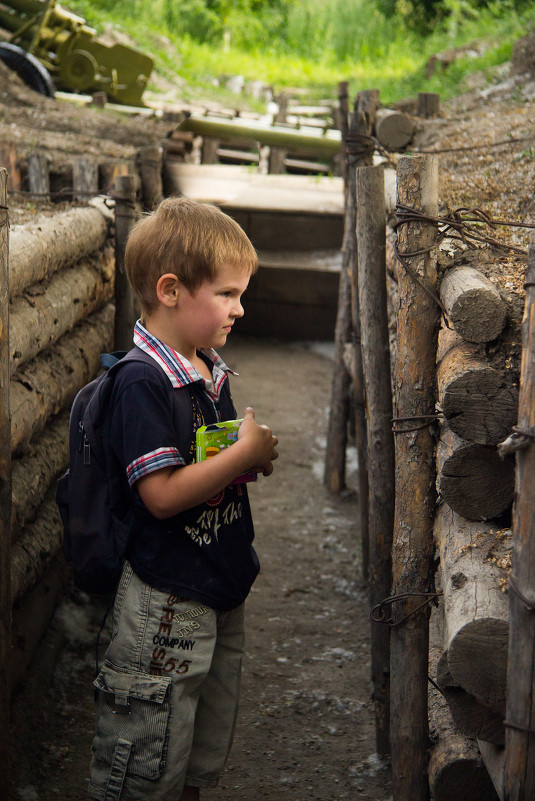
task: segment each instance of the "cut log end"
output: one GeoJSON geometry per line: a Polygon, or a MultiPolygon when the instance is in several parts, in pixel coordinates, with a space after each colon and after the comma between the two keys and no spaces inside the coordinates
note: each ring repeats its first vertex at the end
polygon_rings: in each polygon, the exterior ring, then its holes
{"type": "Polygon", "coordinates": [[[497,338],[503,330],[506,320],[506,312],[503,302],[497,293],[478,288],[465,292],[454,305],[450,314],[450,319],[457,332],[467,341],[476,343],[491,341],[497,338]]]}
{"type": "Polygon", "coordinates": [[[509,507],[514,497],[514,459],[507,457],[502,460],[494,447],[470,443],[465,443],[457,447],[444,459],[439,478],[439,492],[448,505],[456,512],[469,520],[490,520],[497,517],[509,507]]]}

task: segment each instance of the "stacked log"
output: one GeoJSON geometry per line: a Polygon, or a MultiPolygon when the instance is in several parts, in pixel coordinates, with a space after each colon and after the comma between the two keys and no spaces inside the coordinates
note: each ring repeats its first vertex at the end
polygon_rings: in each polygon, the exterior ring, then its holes
{"type": "MultiPolygon", "coordinates": [[[[429,783],[434,801],[497,801],[498,798],[475,740],[464,735],[456,728],[443,693],[430,683],[429,688],[429,724],[431,748],[428,770],[429,783]]],[[[430,654],[430,666],[432,674],[436,672],[437,649],[432,648],[430,654]]]]}
{"type": "Polygon", "coordinates": [[[437,582],[442,588],[443,635],[442,652],[437,666],[436,681],[447,704],[456,733],[469,739],[476,751],[476,741],[487,744],[486,755],[503,746],[507,665],[508,620],[507,573],[510,563],[511,533],[508,527],[508,516],[514,496],[514,461],[512,457],[501,458],[496,447],[510,432],[517,419],[518,390],[516,377],[492,360],[489,354],[499,350],[500,337],[507,323],[505,305],[495,287],[475,268],[460,265],[450,269],[442,280],[440,295],[445,314],[437,355],[438,406],[443,418],[437,450],[437,485],[440,502],[434,522],[434,539],[440,559],[437,582]]]}
{"type": "Polygon", "coordinates": [[[112,215],[97,203],[84,208],[75,208],[27,226],[17,226],[11,234],[10,271],[11,312],[9,326],[11,379],[10,384],[12,468],[12,501],[9,519],[11,530],[11,598],[14,616],[24,630],[32,630],[32,648],[24,637],[14,638],[11,663],[16,669],[11,678],[12,688],[23,678],[26,667],[33,657],[33,649],[48,626],[56,603],[29,604],[29,600],[42,584],[54,588],[51,597],[56,598],[65,580],[65,571],[58,559],[62,542],[62,529],[55,501],[55,482],[68,463],[68,437],[69,407],[77,391],[99,371],[101,352],[112,350],[114,319],[114,253],[109,240],[112,215]]]}

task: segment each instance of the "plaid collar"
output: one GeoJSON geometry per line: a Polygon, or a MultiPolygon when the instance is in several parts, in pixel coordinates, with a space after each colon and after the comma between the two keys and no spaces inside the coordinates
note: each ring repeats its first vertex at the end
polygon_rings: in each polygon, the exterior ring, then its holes
{"type": "Polygon", "coordinates": [[[230,369],[213,349],[199,349],[199,352],[205,355],[213,365],[213,382],[206,381],[191,363],[176,351],[148,332],[139,320],[135,323],[133,339],[135,345],[152,356],[167,376],[174,388],[179,388],[195,382],[201,382],[204,388],[212,395],[218,397],[220,389],[227,374],[239,375],[230,369]]]}

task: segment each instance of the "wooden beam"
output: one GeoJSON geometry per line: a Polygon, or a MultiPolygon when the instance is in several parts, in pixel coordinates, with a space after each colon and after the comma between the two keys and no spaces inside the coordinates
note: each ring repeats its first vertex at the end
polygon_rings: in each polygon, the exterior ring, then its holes
{"type": "MultiPolygon", "coordinates": [[[[408,418],[433,414],[435,407],[435,368],[439,315],[439,307],[430,293],[434,292],[437,280],[435,241],[437,233],[435,225],[423,220],[402,225],[398,232],[398,248],[401,253],[419,253],[404,258],[410,267],[410,273],[401,265],[399,271],[399,303],[395,381],[396,418],[408,418]]],[[[423,597],[417,596],[400,601],[392,607],[393,627],[391,637],[391,739],[394,798],[398,801],[427,801],[429,794],[427,774],[428,724],[427,700],[429,627],[429,606],[420,607],[423,597]]],[[[396,434],[396,498],[393,549],[393,594],[427,593],[433,589],[433,541],[432,532],[436,498],[434,444],[433,434],[429,427],[418,427],[419,419],[403,426],[414,430],[396,434]]],[[[438,212],[438,161],[434,156],[400,157],[398,164],[398,203],[434,218],[438,212]]]]}

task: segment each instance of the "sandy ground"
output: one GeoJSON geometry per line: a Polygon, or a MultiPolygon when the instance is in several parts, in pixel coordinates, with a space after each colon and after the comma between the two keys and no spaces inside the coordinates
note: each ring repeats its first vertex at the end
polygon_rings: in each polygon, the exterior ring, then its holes
{"type": "MultiPolygon", "coordinates": [[[[360,568],[361,550],[358,531],[358,500],[351,488],[335,499],[321,485],[332,368],[328,346],[311,348],[235,338],[222,354],[241,377],[231,380],[237,411],[252,403],[259,421],[269,423],[280,439],[280,455],[274,474],[250,488],[262,571],[247,602],[247,652],[244,666],[242,699],[235,742],[220,787],[204,794],[206,801],[334,801],[364,799],[387,801],[391,798],[389,767],[376,756],[371,687],[368,603],[360,568]]],[[[13,801],[79,801],[84,798],[93,722],[92,685],[96,628],[102,609],[77,595],[60,606],[52,631],[65,639],[53,684],[44,692],[33,685],[34,698],[20,697],[17,714],[26,717],[32,728],[13,773],[13,801]]],[[[348,486],[356,485],[353,464],[348,471],[348,486]]]]}

